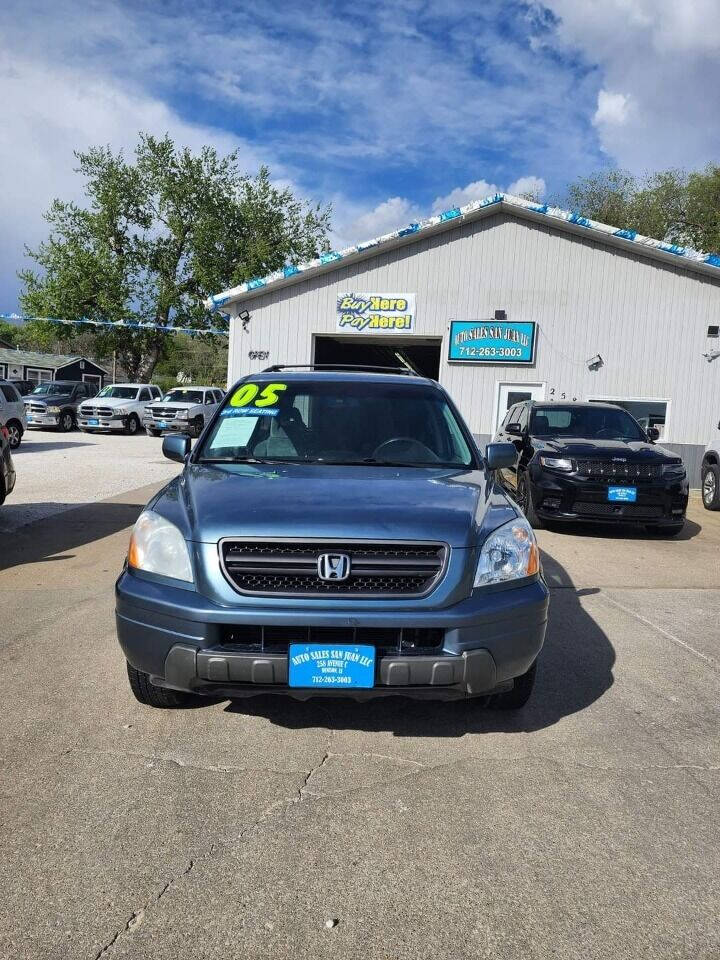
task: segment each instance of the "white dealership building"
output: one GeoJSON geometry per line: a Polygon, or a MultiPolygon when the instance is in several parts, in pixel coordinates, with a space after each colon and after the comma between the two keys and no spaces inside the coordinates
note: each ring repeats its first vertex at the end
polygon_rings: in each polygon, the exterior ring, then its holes
{"type": "Polygon", "coordinates": [[[644,425],[659,427],[663,443],[683,456],[696,486],[701,452],[719,424],[720,402],[720,318],[720,255],[700,253],[587,219],[583,216],[500,193],[347,249],[255,279],[212,297],[208,305],[231,316],[228,383],[274,364],[358,364],[411,367],[440,381],[449,390],[481,444],[489,440],[510,403],[526,397],[555,402],[566,400],[610,400],[624,406],[644,425]]]}

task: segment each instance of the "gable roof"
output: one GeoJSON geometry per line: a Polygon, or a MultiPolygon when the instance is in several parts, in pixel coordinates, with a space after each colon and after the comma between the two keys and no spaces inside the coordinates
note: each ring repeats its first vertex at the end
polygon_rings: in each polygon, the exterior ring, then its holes
{"type": "Polygon", "coordinates": [[[82,356],[56,355],[30,351],[0,348],[0,363],[18,366],[26,366],[52,369],[56,370],[82,360],[93,365],[107,374],[105,369],[94,361],[82,356]]]}
{"type": "Polygon", "coordinates": [[[377,238],[337,251],[329,251],[310,261],[297,265],[289,265],[262,278],[255,278],[209,298],[204,304],[213,312],[228,304],[247,300],[271,290],[282,288],[359,261],[478,219],[501,212],[506,212],[520,218],[548,224],[574,234],[591,233],[595,239],[619,248],[630,249],[654,259],[720,278],[720,254],[709,254],[644,236],[632,230],[622,229],[595,221],[577,213],[526,200],[509,194],[497,193],[482,200],[448,210],[377,238]]]}

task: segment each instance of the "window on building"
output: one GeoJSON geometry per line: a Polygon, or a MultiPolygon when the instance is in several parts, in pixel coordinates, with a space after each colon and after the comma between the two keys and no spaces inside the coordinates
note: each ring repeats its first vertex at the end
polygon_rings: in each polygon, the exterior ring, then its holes
{"type": "Polygon", "coordinates": [[[0,364],[0,378],[5,378],[6,376],[6,367],[4,364],[0,364]]]}
{"type": "Polygon", "coordinates": [[[53,381],[53,374],[52,370],[37,368],[27,368],[26,373],[26,379],[37,384],[53,381]]]}
{"type": "Polygon", "coordinates": [[[661,439],[667,439],[667,418],[669,402],[665,400],[650,400],[634,399],[630,400],[602,397],[591,398],[591,402],[609,402],[621,407],[633,416],[644,429],[651,427],[657,428],[661,439]]]}

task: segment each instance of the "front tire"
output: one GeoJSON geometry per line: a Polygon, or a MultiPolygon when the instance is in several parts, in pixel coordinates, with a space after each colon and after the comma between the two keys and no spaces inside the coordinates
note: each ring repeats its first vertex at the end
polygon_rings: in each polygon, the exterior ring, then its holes
{"type": "Polygon", "coordinates": [[[193,426],[191,430],[191,434],[193,438],[197,439],[200,435],[204,427],[204,419],[203,415],[199,415],[195,420],[193,426]]]}
{"type": "Polygon", "coordinates": [[[527,672],[519,677],[515,678],[513,688],[507,692],[499,694],[492,698],[489,706],[494,709],[509,710],[520,709],[526,705],[533,691],[537,670],[537,661],[535,661],[527,672]]]}
{"type": "Polygon", "coordinates": [[[62,411],[60,415],[58,426],[59,431],[65,433],[72,431],[74,424],[73,414],[69,411],[62,411]]]}
{"type": "Polygon", "coordinates": [[[15,420],[11,420],[6,425],[8,436],[9,445],[11,450],[16,450],[20,445],[22,438],[23,432],[21,424],[15,420]]]}
{"type": "Polygon", "coordinates": [[[543,521],[537,514],[532,499],[531,489],[526,474],[521,474],[518,479],[517,492],[517,503],[521,508],[532,528],[539,529],[543,527],[543,521]]]}
{"type": "Polygon", "coordinates": [[[192,694],[179,691],[170,690],[156,686],[151,683],[149,675],[136,669],[131,664],[126,663],[130,687],[136,699],[142,704],[161,709],[176,709],[185,707],[191,704],[195,699],[192,694]]]}
{"type": "Polygon", "coordinates": [[[131,414],[128,418],[125,428],[125,433],[128,435],[135,435],[140,428],[140,423],[138,418],[135,414],[131,414]]]}
{"type": "Polygon", "coordinates": [[[702,470],[702,478],[701,483],[703,506],[709,510],[720,510],[720,467],[716,464],[706,464],[702,470]]]}

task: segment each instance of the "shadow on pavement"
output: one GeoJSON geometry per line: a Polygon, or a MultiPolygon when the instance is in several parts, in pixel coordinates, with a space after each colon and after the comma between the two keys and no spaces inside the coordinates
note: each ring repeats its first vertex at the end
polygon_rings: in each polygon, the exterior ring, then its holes
{"type": "Polygon", "coordinates": [[[36,503],[14,505],[7,503],[0,509],[0,571],[21,565],[45,561],[57,562],[70,558],[74,549],[109,536],[134,524],[144,505],[109,501],[102,501],[94,504],[87,504],[67,509],[65,504],[47,504],[58,509],[46,518],[32,521],[14,530],[2,530],[3,522],[10,528],[13,509],[18,513],[45,505],[36,503]]]}
{"type": "Polygon", "coordinates": [[[33,442],[32,443],[22,442],[18,448],[12,451],[13,458],[23,455],[72,448],[73,449],[88,446],[92,446],[93,444],[81,441],[73,442],[65,442],[61,441],[49,442],[33,442]]]}
{"type": "Polygon", "coordinates": [[[564,717],[586,709],[612,686],[615,651],[609,639],[581,604],[581,598],[598,590],[575,590],[568,572],[550,556],[544,555],[547,579],[552,585],[548,627],[544,648],[540,655],[537,680],[532,697],[524,709],[514,712],[491,709],[481,700],[457,701],[417,701],[400,697],[358,703],[350,700],[319,699],[302,702],[283,696],[263,696],[228,703],[227,711],[262,717],[279,726],[292,729],[322,726],[334,729],[350,729],[370,732],[389,731],[398,737],[454,737],[491,732],[528,732],[551,726],[564,717]]]}

